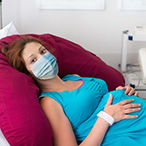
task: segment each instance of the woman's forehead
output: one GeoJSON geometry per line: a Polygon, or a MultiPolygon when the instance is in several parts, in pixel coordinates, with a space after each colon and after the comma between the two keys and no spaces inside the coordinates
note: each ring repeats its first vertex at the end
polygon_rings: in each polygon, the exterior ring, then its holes
{"type": "Polygon", "coordinates": [[[35,42],[31,42],[31,43],[26,44],[22,53],[22,56],[24,59],[28,57],[33,54],[37,53],[38,49],[42,46],[40,43],[35,42]]]}
{"type": "Polygon", "coordinates": [[[40,46],[43,46],[39,43],[35,42],[29,42],[31,43],[27,43],[25,46],[24,50],[27,50],[25,51],[30,50],[31,51],[32,49],[32,51],[36,49],[40,48],[40,46]]]}

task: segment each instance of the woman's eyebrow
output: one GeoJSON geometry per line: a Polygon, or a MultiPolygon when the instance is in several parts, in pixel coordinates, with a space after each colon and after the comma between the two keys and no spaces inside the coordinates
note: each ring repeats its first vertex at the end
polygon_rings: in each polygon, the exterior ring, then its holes
{"type": "Polygon", "coordinates": [[[28,62],[29,59],[30,58],[35,54],[31,54],[27,59],[28,62]]]}
{"type": "Polygon", "coordinates": [[[40,51],[43,46],[44,45],[41,45],[38,50],[40,51]]]}
{"type": "MultiPolygon", "coordinates": [[[[29,59],[30,58],[35,54],[31,54],[27,59],[28,62],[29,59]]],[[[41,45],[38,50],[39,52],[43,46],[41,45]]]]}

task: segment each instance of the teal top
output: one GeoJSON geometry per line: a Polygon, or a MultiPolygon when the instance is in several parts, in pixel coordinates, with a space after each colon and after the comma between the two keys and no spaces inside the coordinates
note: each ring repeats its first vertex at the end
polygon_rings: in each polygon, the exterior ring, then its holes
{"type": "MultiPolygon", "coordinates": [[[[83,80],[83,84],[78,88],[72,91],[54,92],[44,92],[38,97],[41,98],[45,96],[50,97],[56,100],[62,107],[66,116],[67,116],[71,124],[76,138],[78,143],[82,142],[87,136],[89,134],[97,119],[97,113],[103,110],[109,96],[109,93],[112,93],[114,98],[113,99],[113,104],[114,104],[128,98],[134,98],[135,100],[134,102],[139,101],[137,102],[142,104],[141,105],[146,107],[146,101],[135,96],[131,96],[125,95],[123,90],[120,90],[109,92],[106,84],[103,80],[95,78],[87,77],[81,77],[73,75],[68,75],[61,79],[64,81],[69,80],[75,81],[79,80],[83,80]]],[[[123,120],[115,124],[109,128],[107,132],[103,141],[102,145],[123,146],[119,144],[119,140],[123,142],[125,142],[125,138],[129,139],[129,140],[131,144],[131,138],[133,135],[132,131],[135,133],[135,129],[132,130],[130,127],[127,131],[127,122],[128,124],[129,127],[131,124],[129,124],[130,120],[132,123],[137,122],[138,117],[137,119],[133,119],[123,120]],[[131,136],[130,134],[129,136],[129,129],[130,131],[131,136]],[[125,126],[126,128],[122,128],[125,126]]],[[[139,128],[136,134],[140,134],[140,135],[144,134],[145,136],[146,137],[146,126],[139,126],[142,130],[141,134],[139,128]]],[[[145,120],[142,120],[142,123],[146,122],[146,109],[145,111],[144,109],[139,112],[135,113],[140,115],[145,114],[145,120]]],[[[145,141],[141,140],[141,144],[143,141],[146,145],[146,139],[144,137],[145,141]]],[[[136,142],[136,146],[143,146],[141,145],[137,145],[137,141],[133,141],[136,142]]],[[[132,128],[135,128],[135,127],[132,126],[132,128]]]]}

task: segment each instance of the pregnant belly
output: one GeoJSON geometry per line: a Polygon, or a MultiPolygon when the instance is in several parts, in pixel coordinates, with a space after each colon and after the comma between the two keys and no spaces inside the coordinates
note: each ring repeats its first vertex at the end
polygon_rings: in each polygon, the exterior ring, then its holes
{"type": "Polygon", "coordinates": [[[119,141],[119,139],[126,137],[128,137],[129,140],[129,137],[138,141],[140,140],[142,143],[142,141],[146,142],[146,100],[145,100],[133,95],[131,96],[125,95],[124,92],[126,91],[122,90],[118,90],[116,91],[112,91],[107,94],[103,96],[102,100],[101,100],[97,109],[97,113],[98,112],[104,109],[104,107],[109,97],[110,93],[113,95],[113,100],[112,104],[115,104],[126,99],[134,99],[134,102],[131,103],[137,103],[141,104],[141,110],[137,112],[131,113],[129,114],[134,115],[138,115],[138,118],[132,119],[125,119],[113,124],[108,130],[103,141],[103,144],[108,144],[113,142],[111,141],[119,141]]]}

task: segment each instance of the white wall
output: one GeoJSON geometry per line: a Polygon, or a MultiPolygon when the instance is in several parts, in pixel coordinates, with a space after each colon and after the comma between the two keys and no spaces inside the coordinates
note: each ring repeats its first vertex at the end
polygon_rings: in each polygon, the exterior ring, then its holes
{"type": "MultiPolygon", "coordinates": [[[[86,10],[39,10],[37,4],[37,0],[3,0],[3,27],[7,24],[12,20],[20,33],[50,33],[70,40],[79,44],[85,48],[95,53],[99,56],[110,65],[116,68],[120,62],[121,53],[122,33],[123,30],[131,29],[134,25],[146,25],[146,11],[120,11],[120,4],[121,0],[106,0],[106,8],[104,11],[86,10]]],[[[132,55],[128,58],[129,62],[137,62],[137,48],[146,47],[146,43],[130,43],[129,51],[132,55]]]]}

